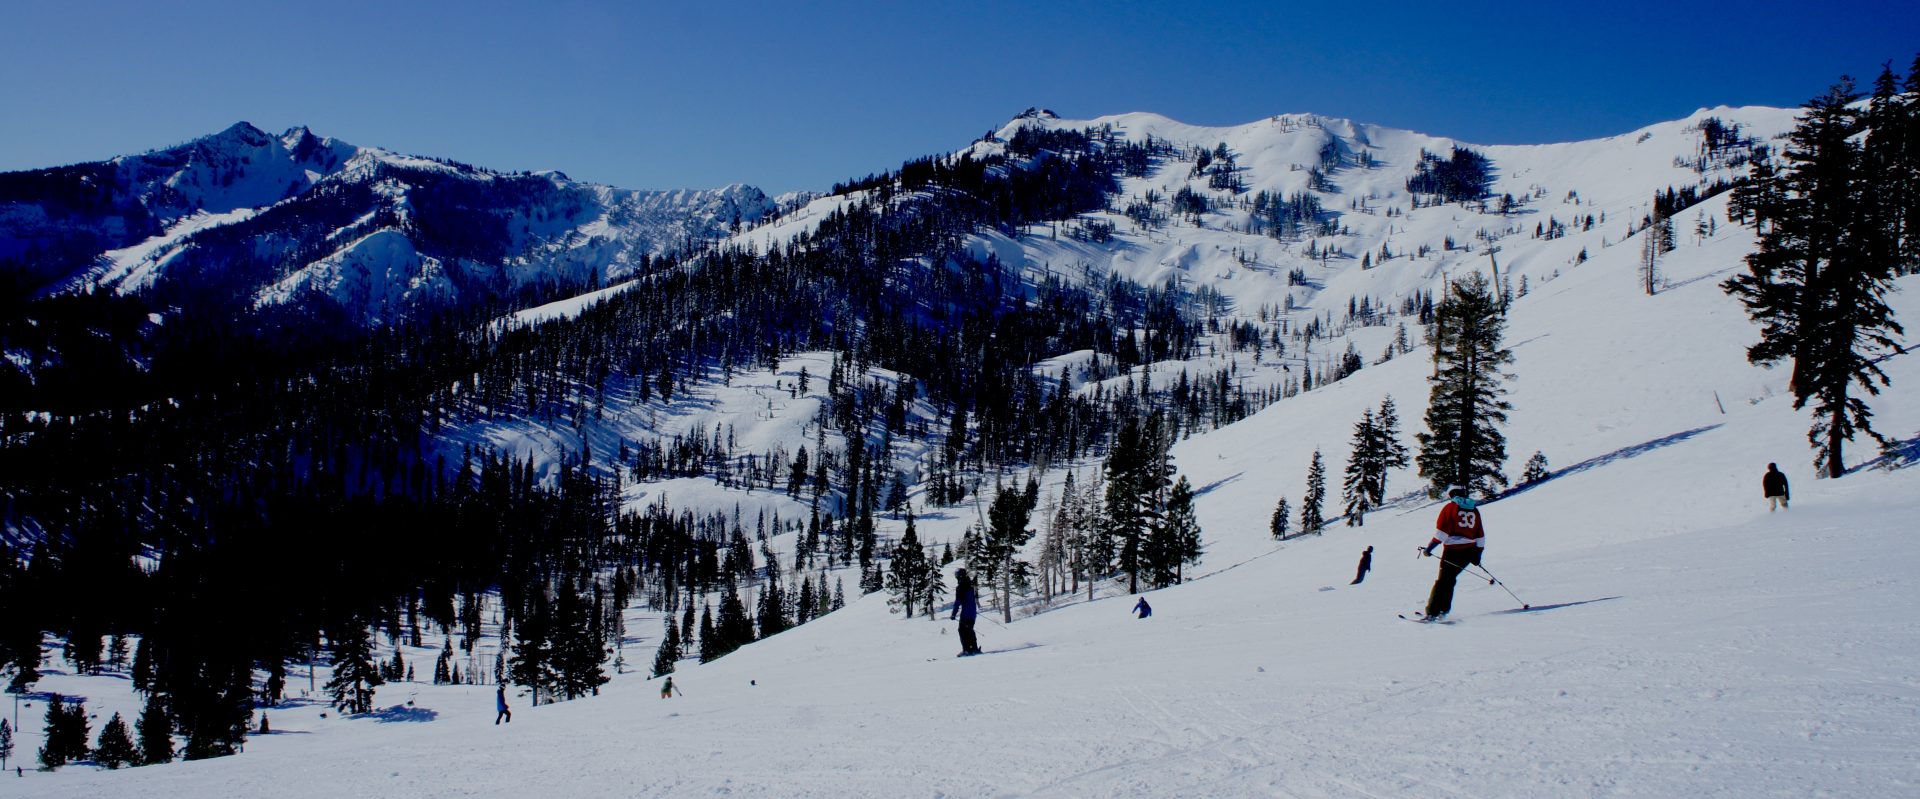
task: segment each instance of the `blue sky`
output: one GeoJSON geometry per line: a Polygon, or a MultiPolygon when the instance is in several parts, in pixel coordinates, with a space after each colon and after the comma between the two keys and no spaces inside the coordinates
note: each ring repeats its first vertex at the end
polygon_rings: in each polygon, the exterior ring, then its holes
{"type": "Polygon", "coordinates": [[[1807,2],[1609,4],[1448,2],[1409,3],[953,2],[450,2],[117,2],[0,0],[0,171],[92,160],[178,143],[245,119],[273,132],[300,124],[354,143],[447,157],[500,169],[559,169],[579,178],[633,188],[703,187],[745,181],[772,191],[825,188],[836,180],[890,168],[907,158],[955,149],[1031,105],[1074,118],[1146,109],[1198,124],[1235,124],[1278,113],[1315,112],[1487,143],[1547,142],[1609,135],[1718,104],[1798,105],[1847,72],[1866,81],[1890,58],[1902,73],[1920,46],[1920,2],[1837,2],[1812,15],[1807,2]]]}

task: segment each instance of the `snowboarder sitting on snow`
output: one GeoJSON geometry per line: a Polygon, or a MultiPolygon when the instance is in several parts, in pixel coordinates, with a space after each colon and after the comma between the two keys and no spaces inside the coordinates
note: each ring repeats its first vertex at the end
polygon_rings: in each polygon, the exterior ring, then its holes
{"type": "Polygon", "coordinates": [[[956,590],[950,619],[959,618],[959,635],[963,648],[961,656],[982,654],[974,631],[975,620],[977,616],[977,592],[973,580],[964,567],[956,570],[956,590]]]}
{"type": "Polygon", "coordinates": [[[1768,470],[1763,477],[1763,495],[1768,501],[1769,512],[1788,507],[1789,499],[1789,492],[1788,481],[1784,473],[1780,472],[1775,463],[1769,463],[1768,470]]]}
{"type": "MultiPolygon", "coordinates": [[[[673,684],[672,677],[670,674],[666,678],[661,691],[661,698],[666,699],[671,698],[674,694],[679,692],[673,684]]],[[[681,696],[685,696],[682,692],[681,696]]]]}
{"type": "Polygon", "coordinates": [[[1143,619],[1152,616],[1152,609],[1143,595],[1138,600],[1132,611],[1140,618],[1143,619]]]}
{"type": "Polygon", "coordinates": [[[500,724],[503,720],[510,723],[511,719],[511,713],[506,699],[504,682],[498,686],[496,696],[496,702],[497,712],[495,724],[500,724]]]}
{"type": "Polygon", "coordinates": [[[1373,546],[1368,546],[1364,551],[1358,564],[1356,576],[1349,585],[1356,585],[1361,583],[1371,568],[1371,554],[1373,550],[1373,546]]]}
{"type": "Polygon", "coordinates": [[[1431,556],[1435,547],[1444,545],[1439,572],[1426,608],[1425,617],[1429,620],[1440,620],[1450,612],[1456,578],[1467,566],[1481,563],[1485,543],[1483,522],[1467,487],[1455,485],[1448,489],[1449,500],[1442,508],[1437,519],[1435,536],[1423,550],[1425,555],[1431,556]]]}

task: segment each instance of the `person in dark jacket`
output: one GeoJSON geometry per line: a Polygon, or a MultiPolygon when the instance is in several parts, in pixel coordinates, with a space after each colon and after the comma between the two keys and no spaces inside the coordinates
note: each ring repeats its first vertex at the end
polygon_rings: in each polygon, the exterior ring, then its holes
{"type": "Polygon", "coordinates": [[[1767,471],[1763,477],[1763,495],[1768,502],[1769,512],[1779,509],[1784,509],[1788,507],[1789,497],[1789,489],[1787,477],[1778,470],[1777,464],[1769,463],[1767,471]]]}
{"type": "Polygon", "coordinates": [[[1152,609],[1144,596],[1140,596],[1133,609],[1138,618],[1143,619],[1152,616],[1152,609]]]}
{"type": "Polygon", "coordinates": [[[956,585],[952,612],[949,619],[959,618],[959,635],[963,648],[961,656],[981,654],[974,628],[977,615],[977,592],[972,578],[964,568],[956,569],[956,585]]]}
{"type": "Polygon", "coordinates": [[[1356,576],[1349,585],[1356,585],[1361,583],[1371,568],[1371,554],[1373,550],[1373,546],[1368,546],[1364,551],[1358,564],[1356,576]]]}
{"type": "Polygon", "coordinates": [[[496,702],[497,712],[495,724],[500,724],[503,720],[510,723],[511,719],[511,713],[506,699],[504,682],[498,686],[496,696],[496,702]]]}

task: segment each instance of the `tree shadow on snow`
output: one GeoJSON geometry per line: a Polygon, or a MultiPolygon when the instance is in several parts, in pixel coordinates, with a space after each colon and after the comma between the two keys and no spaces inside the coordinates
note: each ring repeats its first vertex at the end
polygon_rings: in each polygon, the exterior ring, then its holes
{"type": "Polygon", "coordinates": [[[397,705],[386,708],[378,709],[364,716],[380,723],[414,723],[429,722],[437,719],[438,713],[430,709],[401,705],[397,705]]]}
{"type": "Polygon", "coordinates": [[[1890,471],[1904,469],[1920,464],[1920,434],[1907,439],[1891,441],[1886,449],[1880,456],[1846,470],[1848,475],[1874,468],[1890,471]]]}
{"type": "Polygon", "coordinates": [[[1495,499],[1505,499],[1534,489],[1549,482],[1623,460],[1639,456],[1655,450],[1677,444],[1699,435],[1722,427],[1725,423],[1718,423],[1673,434],[1613,451],[1581,462],[1572,466],[1551,472],[1548,477],[1534,482],[1514,487],[1499,494],[1495,499]]]}
{"type": "Polygon", "coordinates": [[[1245,472],[1239,472],[1208,484],[1195,490],[1194,494],[1196,497],[1205,495],[1227,484],[1235,481],[1241,478],[1245,472]]]}

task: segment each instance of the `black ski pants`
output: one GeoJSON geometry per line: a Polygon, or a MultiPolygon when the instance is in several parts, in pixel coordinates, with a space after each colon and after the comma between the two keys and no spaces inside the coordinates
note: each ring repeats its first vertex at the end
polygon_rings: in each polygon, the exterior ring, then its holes
{"type": "Polygon", "coordinates": [[[1434,585],[1425,611],[1427,616],[1436,616],[1450,612],[1457,577],[1467,566],[1480,563],[1482,549],[1476,546],[1444,547],[1438,576],[1434,585]]]}
{"type": "Polygon", "coordinates": [[[975,632],[975,618],[970,616],[960,619],[958,628],[960,640],[963,647],[963,653],[975,654],[980,651],[975,632]]]}

